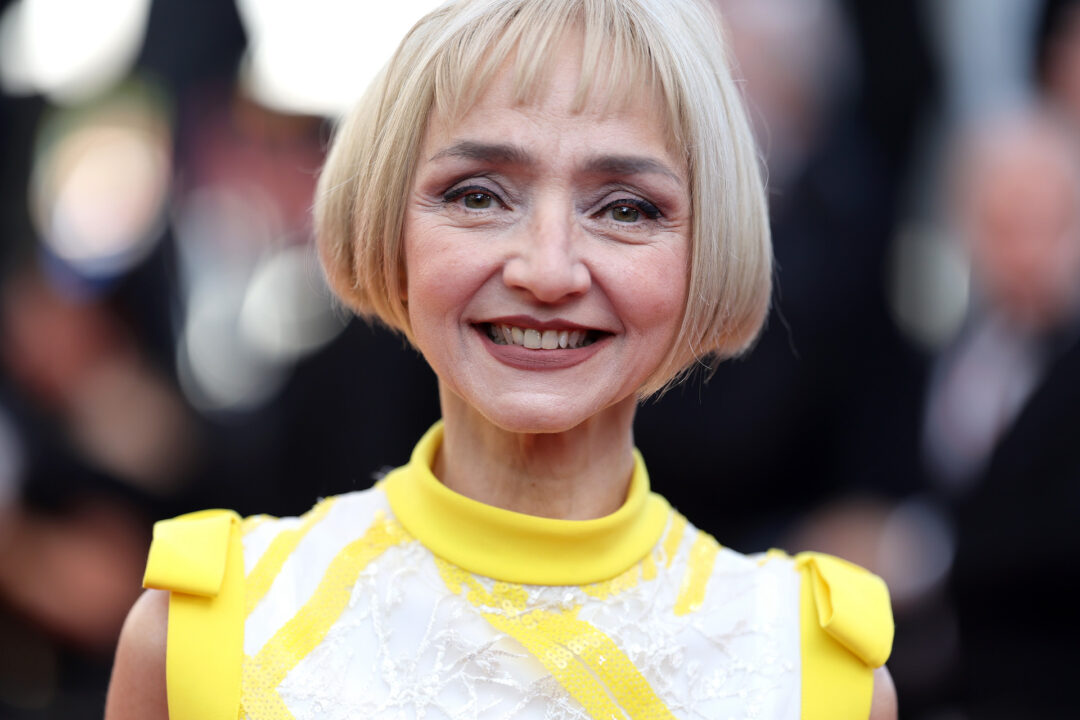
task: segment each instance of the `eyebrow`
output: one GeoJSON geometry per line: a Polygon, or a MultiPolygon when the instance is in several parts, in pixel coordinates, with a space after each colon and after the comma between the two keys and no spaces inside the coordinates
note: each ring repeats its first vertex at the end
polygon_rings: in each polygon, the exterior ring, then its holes
{"type": "Polygon", "coordinates": [[[587,172],[593,174],[629,175],[646,174],[661,174],[678,181],[683,179],[664,163],[648,157],[624,155],[603,155],[590,158],[582,168],[587,172]]]}
{"type": "MultiPolygon", "coordinates": [[[[498,143],[484,143],[472,141],[461,141],[441,150],[431,157],[431,162],[446,157],[453,157],[504,165],[528,166],[538,164],[533,156],[525,149],[518,145],[498,143]]],[[[588,174],[630,175],[647,174],[661,174],[680,182],[682,178],[666,164],[650,157],[630,155],[600,155],[590,157],[582,164],[581,169],[588,174]]]]}
{"type": "Polygon", "coordinates": [[[533,158],[524,148],[510,144],[492,144],[469,141],[461,141],[440,151],[430,158],[431,162],[445,157],[452,157],[503,164],[518,165],[527,165],[534,164],[533,158]]]}

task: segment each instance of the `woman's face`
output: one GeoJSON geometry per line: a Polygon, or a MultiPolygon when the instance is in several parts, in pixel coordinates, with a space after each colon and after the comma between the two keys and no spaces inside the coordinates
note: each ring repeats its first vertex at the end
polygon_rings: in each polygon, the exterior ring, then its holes
{"type": "Polygon", "coordinates": [[[462,400],[500,428],[515,432],[559,432],[572,428],[607,408],[636,401],[635,393],[666,356],[680,325],[687,291],[691,224],[689,187],[684,159],[671,148],[656,92],[646,86],[623,110],[570,112],[578,77],[578,46],[568,43],[545,91],[535,103],[515,104],[510,70],[499,73],[467,115],[453,126],[437,115],[430,118],[404,222],[408,309],[415,342],[439,378],[445,399],[462,400]]]}

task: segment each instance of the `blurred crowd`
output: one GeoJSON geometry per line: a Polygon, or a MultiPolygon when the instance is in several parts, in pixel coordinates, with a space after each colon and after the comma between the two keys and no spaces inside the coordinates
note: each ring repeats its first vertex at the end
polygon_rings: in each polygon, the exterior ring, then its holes
{"type": "MultiPolygon", "coordinates": [[[[898,631],[891,662],[903,719],[939,720],[1068,716],[1076,624],[1068,610],[1080,568],[1080,302],[1080,0],[966,0],[878,3],[867,0],[714,0],[724,16],[767,168],[777,271],[772,314],[754,351],[643,405],[635,432],[656,489],[722,543],[741,551],[818,549],[849,558],[884,576],[892,588],[898,631]]],[[[403,340],[350,317],[329,297],[311,243],[311,193],[334,120],[375,68],[296,71],[303,50],[296,36],[348,43],[351,26],[365,49],[381,36],[396,37],[434,1],[399,2],[405,18],[362,17],[325,0],[292,17],[259,0],[117,0],[89,5],[123,36],[109,53],[86,54],[66,72],[48,65],[51,54],[102,36],[69,5],[52,0],[0,0],[0,719],[100,718],[115,640],[139,586],[152,521],[206,506],[282,515],[302,513],[319,497],[370,486],[379,470],[404,463],[414,442],[438,415],[434,377],[403,340]]]]}

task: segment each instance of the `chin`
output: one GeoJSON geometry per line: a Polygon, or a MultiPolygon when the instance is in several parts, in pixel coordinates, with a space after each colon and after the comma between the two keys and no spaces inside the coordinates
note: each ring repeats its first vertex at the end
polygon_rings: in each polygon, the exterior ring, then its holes
{"type": "Polygon", "coordinates": [[[565,397],[542,399],[530,398],[528,402],[514,402],[500,403],[494,407],[478,408],[488,421],[505,431],[522,434],[555,434],[569,431],[598,414],[600,410],[590,407],[574,407],[576,403],[568,404],[565,397]]]}

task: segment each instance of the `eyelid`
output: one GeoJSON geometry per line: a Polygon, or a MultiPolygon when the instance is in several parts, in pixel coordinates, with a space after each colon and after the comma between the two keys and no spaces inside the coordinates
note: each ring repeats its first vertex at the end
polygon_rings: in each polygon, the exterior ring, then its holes
{"type": "Polygon", "coordinates": [[[499,193],[486,186],[473,183],[467,184],[453,187],[443,194],[443,202],[447,203],[451,203],[471,193],[480,193],[488,195],[504,208],[510,207],[499,193]]]}

